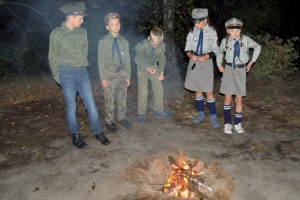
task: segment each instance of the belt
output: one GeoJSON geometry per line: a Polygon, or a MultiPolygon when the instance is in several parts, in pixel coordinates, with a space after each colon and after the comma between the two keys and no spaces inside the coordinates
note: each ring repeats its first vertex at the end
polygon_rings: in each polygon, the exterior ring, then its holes
{"type": "MultiPolygon", "coordinates": [[[[238,68],[243,68],[248,64],[246,63],[244,64],[236,64],[235,66],[238,68]]],[[[231,63],[226,63],[226,65],[228,65],[232,67],[233,64],[231,63]]]]}
{"type": "MultiPolygon", "coordinates": [[[[197,56],[201,56],[200,55],[193,51],[191,51],[192,54],[197,56]]],[[[202,56],[206,54],[207,53],[202,53],[202,56]]]]}

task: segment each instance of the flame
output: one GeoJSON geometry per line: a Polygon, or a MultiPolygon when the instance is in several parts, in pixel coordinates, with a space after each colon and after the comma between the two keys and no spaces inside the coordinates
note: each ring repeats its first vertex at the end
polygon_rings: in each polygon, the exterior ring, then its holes
{"type": "Polygon", "coordinates": [[[198,162],[198,160],[196,160],[191,163],[190,161],[186,161],[184,158],[183,153],[184,152],[180,151],[180,155],[176,163],[172,163],[171,166],[174,170],[168,173],[169,177],[166,179],[166,183],[163,186],[162,190],[165,194],[172,195],[175,197],[185,198],[190,197],[194,197],[195,194],[191,189],[192,186],[190,181],[198,177],[204,173],[202,172],[194,171],[193,168],[198,162]]]}

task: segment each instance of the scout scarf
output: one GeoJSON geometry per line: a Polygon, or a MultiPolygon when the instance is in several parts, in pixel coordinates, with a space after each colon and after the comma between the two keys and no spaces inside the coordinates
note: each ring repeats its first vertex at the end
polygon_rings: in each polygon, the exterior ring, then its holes
{"type": "Polygon", "coordinates": [[[196,54],[202,56],[202,52],[203,40],[203,32],[201,29],[199,36],[198,44],[197,45],[196,54]],[[200,47],[200,51],[199,53],[199,49],[200,47]]]}
{"type": "Polygon", "coordinates": [[[120,62],[122,65],[122,58],[121,60],[120,50],[118,45],[117,38],[114,38],[113,44],[112,47],[112,59],[114,59],[114,54],[115,50],[116,50],[119,57],[120,62]]]}

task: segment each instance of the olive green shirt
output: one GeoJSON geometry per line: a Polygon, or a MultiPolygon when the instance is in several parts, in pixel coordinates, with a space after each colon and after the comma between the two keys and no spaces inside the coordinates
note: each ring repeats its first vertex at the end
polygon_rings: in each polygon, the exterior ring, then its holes
{"type": "Polygon", "coordinates": [[[57,83],[60,83],[59,79],[59,75],[58,66],[63,65],[71,67],[83,67],[89,65],[87,58],[88,52],[88,48],[87,33],[84,27],[74,28],[73,32],[66,26],[64,21],[61,26],[56,28],[51,32],[50,36],[49,49],[48,58],[50,67],[53,77],[57,83]]]}
{"type": "Polygon", "coordinates": [[[156,69],[160,72],[164,72],[166,63],[165,50],[165,43],[163,42],[156,48],[155,49],[153,55],[151,54],[152,46],[150,40],[146,39],[138,43],[135,48],[137,53],[135,58],[135,62],[140,69],[146,72],[146,68],[149,67],[156,69]]]}
{"type": "MultiPolygon", "coordinates": [[[[100,79],[102,80],[106,80],[106,65],[122,66],[121,65],[120,60],[116,50],[115,49],[114,56],[113,58],[112,46],[115,38],[110,32],[108,34],[104,36],[99,40],[98,47],[98,64],[100,79]]],[[[123,37],[119,35],[118,34],[117,39],[118,45],[120,50],[121,60],[122,58],[123,67],[125,67],[127,71],[127,79],[131,79],[131,67],[130,62],[129,45],[127,40],[123,37]]]]}

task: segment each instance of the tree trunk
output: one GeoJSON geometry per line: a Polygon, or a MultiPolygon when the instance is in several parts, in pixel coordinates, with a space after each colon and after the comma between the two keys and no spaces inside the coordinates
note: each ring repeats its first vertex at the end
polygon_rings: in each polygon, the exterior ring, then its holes
{"type": "Polygon", "coordinates": [[[174,40],[174,16],[175,0],[163,0],[164,4],[164,8],[163,13],[164,20],[163,22],[165,30],[164,29],[165,33],[166,53],[165,51],[166,57],[166,63],[165,78],[169,80],[180,80],[179,71],[177,64],[176,47],[174,40]]]}

